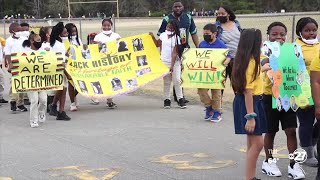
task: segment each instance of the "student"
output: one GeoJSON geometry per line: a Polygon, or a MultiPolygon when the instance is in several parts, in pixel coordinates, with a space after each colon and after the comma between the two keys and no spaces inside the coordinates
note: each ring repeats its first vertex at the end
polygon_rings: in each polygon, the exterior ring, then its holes
{"type": "MultiPolygon", "coordinates": [[[[95,36],[94,41],[94,43],[99,43],[100,46],[104,45],[102,44],[106,45],[106,43],[111,41],[118,40],[121,38],[120,35],[112,31],[112,29],[113,23],[111,19],[104,19],[102,22],[102,32],[101,32],[95,36]]],[[[113,101],[111,98],[109,99],[107,99],[107,107],[111,109],[113,109],[117,107],[117,106],[113,101]]]]}
{"type": "Polygon", "coordinates": [[[242,61],[234,61],[232,73],[231,82],[236,94],[233,104],[233,108],[235,131],[236,134],[247,134],[247,151],[245,177],[246,180],[258,180],[255,176],[256,172],[256,165],[259,154],[263,147],[263,139],[262,134],[266,132],[266,122],[262,99],[263,89],[263,80],[261,76],[260,55],[260,49],[262,42],[262,37],[260,29],[244,29],[241,34],[237,52],[235,58],[242,61]]]}
{"type": "MultiPolygon", "coordinates": [[[[40,38],[41,36],[42,45],[41,49],[45,50],[49,50],[51,49],[50,44],[50,37],[52,30],[52,28],[48,26],[46,27],[41,27],[39,33],[40,38]]],[[[47,113],[51,112],[50,111],[49,105],[53,102],[54,97],[55,93],[54,91],[47,91],[47,113]]]]}
{"type": "MultiPolygon", "coordinates": [[[[18,52],[22,49],[22,44],[25,39],[25,38],[21,36],[21,26],[17,23],[12,23],[9,28],[9,33],[10,31],[11,35],[6,41],[6,44],[4,48],[5,60],[5,64],[8,65],[8,70],[10,73],[12,68],[11,57],[11,53],[18,52]]],[[[18,111],[24,112],[28,111],[26,107],[24,106],[23,93],[12,93],[12,88],[10,88],[10,93],[9,91],[10,97],[10,108],[12,113],[16,113],[18,111]]]]}
{"type": "MultiPolygon", "coordinates": [[[[65,75],[64,78],[64,85],[63,90],[56,91],[53,101],[53,102],[50,107],[50,111],[49,115],[56,116],[56,120],[61,120],[68,121],[72,119],[65,113],[64,109],[66,98],[66,92],[68,84],[66,77],[65,75]],[[57,104],[59,100],[59,113],[57,110],[57,104]]],[[[50,38],[50,46],[52,51],[62,53],[64,60],[66,59],[65,54],[66,56],[65,44],[64,46],[63,40],[67,40],[67,35],[68,35],[67,31],[62,22],[60,22],[52,28],[52,32],[50,38]]]]}
{"type": "MultiPolygon", "coordinates": [[[[66,30],[67,28],[68,35],[68,39],[71,45],[81,46],[83,45],[80,38],[79,37],[77,28],[73,23],[69,23],[65,25],[66,30]]],[[[76,99],[76,97],[78,94],[78,92],[73,85],[73,84],[72,80],[69,80],[68,83],[68,91],[71,103],[70,107],[70,111],[77,111],[78,109],[78,103],[76,99]]]]}
{"type": "Polygon", "coordinates": [[[0,107],[2,103],[8,103],[8,101],[7,101],[3,98],[4,86],[4,74],[2,68],[4,55],[3,52],[3,47],[1,43],[0,44],[0,107]]]}
{"type": "Polygon", "coordinates": [[[171,103],[170,92],[172,80],[174,87],[178,100],[178,104],[181,109],[185,109],[187,107],[184,100],[183,95],[182,88],[180,84],[181,78],[181,61],[179,55],[179,46],[181,45],[180,40],[180,34],[178,26],[178,21],[174,19],[168,22],[165,32],[161,33],[157,42],[152,33],[151,33],[154,40],[158,47],[160,47],[161,55],[161,60],[166,66],[170,68],[171,73],[163,77],[163,81],[164,85],[163,87],[164,97],[164,108],[167,109],[171,108],[171,103]]]}
{"type": "Polygon", "coordinates": [[[29,28],[30,28],[29,24],[24,22],[25,23],[22,23],[20,24],[21,28],[21,36],[27,39],[29,38],[30,33],[29,28]]]}
{"type": "MultiPolygon", "coordinates": [[[[33,91],[27,93],[29,98],[30,98],[31,103],[30,108],[30,127],[35,128],[39,126],[39,122],[43,123],[46,119],[47,98],[47,92],[45,91],[33,91]]],[[[33,51],[31,52],[39,51],[42,45],[41,38],[38,34],[31,33],[27,41],[26,39],[23,43],[23,48],[22,52],[26,52],[33,51]]]]}
{"type": "MultiPolygon", "coordinates": [[[[320,49],[319,52],[318,57],[315,57],[310,66],[311,85],[312,91],[312,96],[314,101],[315,107],[315,116],[317,120],[318,125],[320,121],[320,49]]],[[[318,162],[320,162],[320,138],[318,138],[317,142],[318,162]]],[[[315,180],[320,180],[320,163],[318,163],[318,169],[317,174],[315,180]]],[[[318,132],[320,132],[319,125],[318,127],[318,132]]]]}
{"type": "MultiPolygon", "coordinates": [[[[303,163],[308,166],[316,167],[319,161],[315,157],[315,146],[317,141],[319,137],[319,128],[320,124],[315,122],[315,111],[314,106],[307,106],[309,107],[299,108],[297,114],[299,121],[299,135],[301,148],[307,152],[307,160],[303,163]]],[[[309,73],[311,63],[314,58],[319,56],[320,43],[318,42],[317,35],[318,26],[317,22],[313,19],[309,17],[303,17],[297,22],[296,29],[296,35],[299,37],[295,40],[297,44],[301,45],[302,51],[307,69],[309,73]]]]}
{"type": "MultiPolygon", "coordinates": [[[[222,112],[221,99],[221,90],[215,89],[210,89],[212,97],[210,98],[209,94],[208,93],[209,89],[199,88],[198,89],[198,93],[200,97],[201,102],[205,105],[206,109],[205,116],[204,120],[209,120],[213,122],[220,122],[222,119],[222,115],[221,117],[222,112]]],[[[227,46],[224,43],[224,42],[219,39],[216,38],[217,32],[217,27],[213,24],[208,24],[204,26],[203,31],[203,35],[204,39],[205,40],[200,43],[199,48],[226,48],[227,50],[227,46]]],[[[230,61],[231,57],[230,53],[228,53],[226,60],[225,60],[223,65],[228,66],[228,62],[230,61]]]]}
{"type": "MultiPolygon", "coordinates": [[[[291,108],[287,112],[283,110],[280,103],[280,111],[272,108],[272,83],[265,72],[264,74],[264,93],[263,98],[264,108],[266,116],[267,122],[267,132],[264,137],[264,146],[266,157],[262,164],[262,172],[269,176],[273,176],[278,177],[282,175],[275,161],[273,161],[273,155],[274,141],[276,134],[279,130],[279,121],[281,122],[281,126],[286,135],[287,139],[287,147],[289,153],[293,153],[297,148],[297,140],[296,133],[297,123],[296,114],[291,108]]],[[[267,32],[268,40],[272,42],[276,41],[281,44],[286,41],[287,31],[287,27],[283,23],[279,22],[274,22],[269,25],[267,32]]],[[[288,166],[288,175],[292,178],[305,178],[304,172],[301,166],[293,160],[290,160],[290,164],[288,166]]],[[[269,57],[268,51],[262,53],[269,57]]],[[[277,102],[281,102],[281,100],[277,100],[277,102]]]]}

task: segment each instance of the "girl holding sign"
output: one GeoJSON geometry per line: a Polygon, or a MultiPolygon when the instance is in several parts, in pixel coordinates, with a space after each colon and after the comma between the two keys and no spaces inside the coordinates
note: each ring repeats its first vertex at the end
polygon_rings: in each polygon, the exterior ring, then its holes
{"type": "MultiPolygon", "coordinates": [[[[29,98],[31,102],[30,109],[30,127],[35,128],[39,126],[39,122],[45,122],[46,118],[47,100],[47,92],[45,91],[32,91],[27,93],[29,98]]],[[[41,38],[38,34],[31,33],[27,41],[26,39],[23,43],[23,52],[27,52],[32,51],[34,52],[39,50],[40,49],[42,45],[41,38]]]]}
{"type": "MultiPolygon", "coordinates": [[[[315,146],[319,137],[319,133],[320,123],[315,123],[315,111],[314,106],[310,106],[301,108],[297,111],[297,115],[300,123],[299,130],[300,146],[307,152],[307,159],[304,163],[309,166],[316,167],[318,163],[317,159],[315,157],[315,146]]],[[[320,45],[317,36],[318,26],[317,22],[313,19],[309,17],[305,17],[300,19],[297,23],[296,28],[296,35],[299,37],[295,40],[297,44],[301,45],[302,51],[307,69],[310,74],[310,67],[311,63],[314,58],[319,56],[320,45]]]]}
{"type": "MultiPolygon", "coordinates": [[[[269,78],[266,71],[264,74],[264,93],[263,98],[264,108],[266,116],[267,122],[267,132],[264,138],[264,146],[266,157],[262,164],[262,172],[269,176],[273,176],[277,177],[282,176],[281,172],[276,164],[276,160],[273,156],[274,146],[274,141],[276,134],[279,130],[279,122],[281,122],[281,126],[286,135],[287,139],[287,146],[289,154],[292,154],[297,148],[297,141],[296,132],[297,124],[296,113],[291,108],[287,112],[281,108],[280,110],[272,108],[272,96],[274,96],[272,89],[273,84],[269,78]]],[[[269,25],[267,32],[268,40],[272,42],[278,42],[281,44],[285,42],[287,33],[287,27],[283,23],[279,22],[274,22],[269,25]]],[[[301,166],[293,160],[290,160],[290,164],[288,167],[288,172],[289,176],[299,178],[304,178],[305,176],[301,166]]],[[[267,49],[262,52],[268,57],[270,56],[267,45],[267,49]]],[[[264,65],[264,61],[266,62],[268,59],[262,61],[261,65],[264,65]]],[[[277,99],[277,102],[281,103],[281,99],[277,99]]]]}
{"type": "MultiPolygon", "coordinates": [[[[65,113],[64,109],[66,98],[66,92],[68,84],[67,78],[65,76],[64,81],[64,86],[63,90],[57,91],[56,92],[53,102],[50,107],[50,115],[57,116],[56,120],[61,120],[68,121],[72,119],[65,113]],[[57,110],[57,104],[59,100],[59,113],[57,110]]],[[[51,50],[57,52],[62,53],[65,61],[66,56],[66,52],[65,47],[63,40],[66,40],[68,34],[66,29],[64,26],[63,22],[59,22],[58,24],[53,27],[52,32],[50,38],[50,44],[51,50]]]]}
{"type": "Polygon", "coordinates": [[[261,72],[260,57],[260,49],[262,42],[262,37],[260,29],[245,29],[241,34],[237,53],[235,58],[242,61],[235,61],[233,66],[231,82],[236,94],[233,104],[233,108],[235,131],[236,134],[247,134],[247,151],[245,180],[258,180],[255,176],[256,172],[256,165],[259,154],[263,147],[263,139],[262,134],[266,132],[266,122],[265,113],[263,107],[262,97],[263,91],[263,81],[261,72]]]}

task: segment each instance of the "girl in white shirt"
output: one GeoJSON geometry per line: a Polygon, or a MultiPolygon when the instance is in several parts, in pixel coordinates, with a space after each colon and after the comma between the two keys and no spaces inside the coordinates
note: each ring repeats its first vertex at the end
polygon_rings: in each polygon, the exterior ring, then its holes
{"type": "Polygon", "coordinates": [[[167,25],[165,32],[161,33],[157,41],[151,32],[151,35],[157,46],[160,47],[161,55],[161,59],[165,65],[169,67],[171,73],[167,75],[163,78],[164,82],[164,108],[168,110],[171,106],[170,93],[170,89],[172,80],[178,100],[178,104],[182,109],[186,108],[185,101],[183,97],[182,88],[180,84],[181,80],[181,62],[180,58],[178,54],[180,43],[180,33],[177,20],[170,20],[167,25]]]}
{"type": "MultiPolygon", "coordinates": [[[[27,93],[29,98],[31,102],[30,109],[30,127],[35,128],[39,126],[39,122],[45,122],[46,118],[47,100],[47,92],[45,91],[33,91],[27,93]]],[[[22,52],[34,51],[38,51],[41,50],[42,43],[41,41],[41,37],[37,34],[31,33],[29,36],[28,40],[25,40],[22,45],[23,47],[22,52]]]]}
{"type": "MultiPolygon", "coordinates": [[[[68,86],[68,82],[66,77],[65,75],[64,81],[64,85],[63,90],[56,91],[56,93],[54,97],[53,102],[50,107],[50,115],[57,116],[56,120],[63,120],[67,121],[72,119],[68,116],[67,116],[64,110],[65,103],[66,99],[66,91],[68,86]],[[57,110],[57,103],[59,100],[59,113],[57,110]]],[[[58,52],[62,53],[64,59],[66,62],[66,51],[65,46],[63,42],[63,40],[67,40],[67,38],[68,34],[66,29],[64,26],[63,22],[60,22],[52,28],[52,32],[50,38],[50,46],[52,51],[58,52]]]]}
{"type": "MultiPolygon", "coordinates": [[[[66,30],[67,28],[68,35],[68,39],[71,45],[81,46],[83,45],[80,38],[79,37],[77,28],[74,23],[69,23],[65,25],[66,30]]],[[[68,83],[68,91],[71,103],[70,107],[70,111],[76,111],[78,110],[77,106],[78,106],[76,99],[76,97],[78,93],[73,84],[71,79],[68,83]]]]}
{"type": "MultiPolygon", "coordinates": [[[[115,40],[119,40],[121,38],[120,35],[112,31],[113,21],[112,23],[111,19],[104,19],[102,22],[102,32],[101,32],[95,36],[94,41],[94,43],[99,43],[100,48],[101,47],[106,47],[104,48],[106,49],[102,51],[108,52],[107,48],[109,48],[106,45],[107,42],[115,40]]],[[[113,109],[117,107],[116,105],[111,98],[109,99],[107,99],[107,107],[111,109],[113,109]]]]}

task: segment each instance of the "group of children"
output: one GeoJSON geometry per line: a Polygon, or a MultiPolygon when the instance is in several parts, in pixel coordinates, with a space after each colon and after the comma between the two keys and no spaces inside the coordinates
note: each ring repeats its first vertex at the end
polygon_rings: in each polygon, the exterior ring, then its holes
{"type": "MultiPolygon", "coordinates": [[[[235,95],[233,106],[235,130],[235,134],[247,134],[246,180],[256,179],[256,165],[259,154],[264,146],[266,157],[262,164],[262,171],[269,176],[282,176],[281,172],[273,159],[273,151],[275,135],[279,130],[279,121],[287,137],[287,146],[289,153],[293,153],[298,147],[296,132],[298,118],[300,123],[299,130],[300,145],[307,153],[308,158],[304,164],[311,166],[318,166],[316,148],[319,153],[319,139],[320,123],[314,120],[320,118],[320,80],[319,76],[320,68],[320,61],[319,57],[320,45],[317,39],[318,24],[314,19],[306,17],[299,20],[296,27],[297,44],[301,45],[306,66],[311,76],[313,99],[316,105],[301,108],[296,112],[290,110],[286,112],[277,110],[272,108],[272,84],[265,72],[271,69],[266,57],[261,54],[262,37],[260,29],[246,29],[242,31],[233,67],[231,82],[235,95]],[[266,133],[263,139],[262,133],[266,133]]],[[[41,27],[39,34],[33,32],[30,34],[27,28],[22,28],[27,24],[12,23],[9,28],[11,35],[6,41],[6,45],[0,45],[0,60],[4,54],[5,63],[9,72],[12,68],[11,53],[16,52],[41,51],[52,51],[62,53],[65,59],[71,55],[63,42],[68,40],[70,44],[79,46],[83,45],[78,35],[77,27],[71,23],[65,25],[61,21],[53,27],[41,27]]],[[[179,107],[183,109],[187,107],[180,84],[181,74],[180,34],[177,20],[170,20],[165,31],[160,35],[158,40],[151,34],[156,45],[160,47],[161,59],[169,68],[171,73],[163,78],[164,82],[164,108],[171,108],[170,91],[172,81],[176,93],[179,107]]],[[[46,110],[58,120],[71,120],[64,110],[67,88],[71,102],[70,111],[78,111],[77,92],[70,77],[66,71],[64,77],[64,86],[63,90],[52,92],[29,92],[28,96],[31,102],[30,109],[30,127],[37,127],[46,120],[46,110]]],[[[198,89],[199,98],[206,108],[204,119],[217,122],[222,120],[222,91],[215,89],[198,89]],[[211,91],[212,97],[210,97],[208,91],[211,91]]],[[[88,44],[97,43],[101,45],[110,41],[121,39],[120,35],[112,31],[113,22],[109,19],[103,19],[102,24],[102,33],[88,35],[88,44]]],[[[217,27],[213,24],[207,24],[203,29],[203,41],[199,44],[199,48],[227,48],[223,41],[217,38],[217,27]]],[[[287,28],[282,22],[274,22],[269,25],[267,32],[269,41],[286,42],[287,28]]],[[[17,94],[10,92],[10,103],[11,111],[27,111],[23,101],[26,96],[22,93],[17,94]]],[[[302,167],[292,159],[288,166],[288,176],[294,179],[301,179],[305,177],[302,167]]],[[[108,99],[107,104],[108,108],[115,108],[116,106],[112,99],[108,99]]],[[[230,54],[228,54],[225,63],[230,62],[230,54]]],[[[2,96],[0,96],[0,103],[6,103],[2,96]]],[[[92,99],[94,105],[100,102],[92,99]]],[[[0,84],[3,76],[0,73],[0,84]]],[[[318,169],[317,179],[320,175],[318,169]]]]}

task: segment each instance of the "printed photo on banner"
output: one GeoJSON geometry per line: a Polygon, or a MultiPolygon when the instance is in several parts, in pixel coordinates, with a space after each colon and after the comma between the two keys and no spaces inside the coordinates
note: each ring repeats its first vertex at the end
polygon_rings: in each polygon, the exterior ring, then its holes
{"type": "Polygon", "coordinates": [[[125,41],[119,41],[118,44],[118,52],[123,52],[128,51],[127,42],[125,41]]]}
{"type": "Polygon", "coordinates": [[[278,111],[281,111],[283,109],[280,95],[276,100],[277,106],[278,111]]]}
{"type": "Polygon", "coordinates": [[[91,82],[91,85],[95,94],[103,94],[102,88],[100,82],[91,82]]]}
{"type": "Polygon", "coordinates": [[[290,99],[290,105],[291,109],[295,112],[297,111],[299,107],[298,106],[296,103],[295,97],[293,94],[290,99]]]}
{"type": "Polygon", "coordinates": [[[82,57],[85,59],[91,59],[91,55],[90,50],[88,47],[88,45],[83,45],[83,48],[81,50],[82,57]]]}
{"type": "Polygon", "coordinates": [[[88,94],[88,89],[87,89],[85,81],[78,80],[78,83],[82,93],[88,94]]]}
{"type": "Polygon", "coordinates": [[[69,54],[70,52],[70,57],[72,60],[76,60],[77,59],[76,52],[75,48],[72,46],[70,46],[69,54]]]}
{"type": "Polygon", "coordinates": [[[296,80],[299,85],[303,85],[302,84],[304,81],[304,72],[300,71],[299,71],[296,76],[296,80]]]}
{"type": "Polygon", "coordinates": [[[298,48],[296,44],[294,46],[294,50],[296,57],[300,58],[298,57],[300,57],[300,53],[298,48]]]}
{"type": "Polygon", "coordinates": [[[138,66],[144,66],[148,65],[147,59],[146,55],[141,55],[143,56],[137,56],[137,60],[138,66]]]}
{"type": "Polygon", "coordinates": [[[99,44],[99,52],[102,53],[106,53],[107,51],[107,47],[106,43],[101,43],[103,44],[99,44]]]}
{"type": "Polygon", "coordinates": [[[148,68],[140,69],[141,70],[136,70],[136,73],[138,77],[150,72],[151,72],[151,68],[149,66],[148,68]]]}
{"type": "Polygon", "coordinates": [[[136,87],[138,86],[137,79],[135,78],[131,78],[133,79],[128,79],[126,82],[126,84],[127,88],[131,88],[136,87]]]}
{"type": "Polygon", "coordinates": [[[133,44],[134,51],[140,51],[144,50],[144,47],[143,42],[141,38],[136,38],[132,40],[133,44]]]}
{"type": "Polygon", "coordinates": [[[113,91],[117,91],[123,89],[121,82],[122,81],[118,78],[113,78],[111,81],[113,91]]]}

